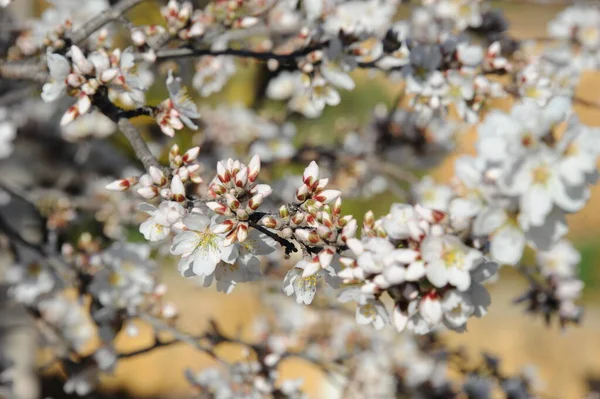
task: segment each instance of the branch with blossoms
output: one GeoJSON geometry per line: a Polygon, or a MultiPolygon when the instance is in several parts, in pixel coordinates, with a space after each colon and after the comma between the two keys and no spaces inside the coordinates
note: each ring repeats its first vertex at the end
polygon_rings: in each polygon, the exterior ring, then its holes
{"type": "Polygon", "coordinates": [[[30,178],[31,186],[0,190],[0,229],[10,242],[15,261],[6,274],[11,298],[29,311],[68,377],[64,391],[85,395],[93,389],[100,373],[111,373],[120,361],[183,342],[214,359],[218,368],[186,373],[190,383],[202,393],[273,398],[303,398],[300,381],[279,381],[278,367],[290,357],[300,358],[325,371],[345,397],[446,396],[488,397],[494,388],[511,397],[530,395],[534,384],[528,375],[505,376],[490,356],[477,368],[466,367],[466,358],[436,338],[439,331],[465,332],[470,319],[484,317],[492,301],[487,286],[497,278],[500,265],[517,268],[529,283],[529,289],[515,300],[550,323],[556,317],[562,328],[581,321],[582,310],[578,303],[584,284],[576,275],[581,256],[567,239],[566,215],[583,210],[597,177],[597,129],[579,122],[572,104],[596,105],[574,95],[581,74],[599,68],[600,9],[593,4],[567,7],[548,26],[550,41],[519,41],[510,36],[505,17],[482,0],[422,0],[407,19],[399,19],[400,0],[335,1],[212,1],[200,8],[188,1],[169,0],[160,10],[161,20],[151,25],[137,25],[133,13],[152,4],[139,0],[92,0],[83,7],[55,3],[34,25],[0,45],[0,75],[9,87],[0,91],[0,158],[8,158],[21,140],[49,125],[66,151],[74,146],[70,163],[56,162],[59,176],[30,178]],[[252,283],[267,292],[274,284],[295,301],[277,300],[270,304],[280,320],[258,320],[259,343],[228,335],[215,323],[203,335],[190,335],[177,328],[178,309],[166,300],[155,258],[174,258],[181,276],[229,294],[240,284],[252,283]],[[400,82],[394,103],[374,105],[368,124],[340,117],[328,133],[332,140],[313,143],[297,132],[300,120],[317,118],[343,101],[340,92],[356,88],[354,71],[362,69],[391,83],[400,82]],[[253,109],[225,103],[213,108],[198,100],[222,91],[243,63],[259,68],[253,109]],[[448,185],[417,177],[454,151],[457,134],[476,124],[475,155],[456,158],[454,178],[448,185]],[[8,222],[13,202],[23,200],[38,210],[46,243],[33,244],[8,222]],[[377,204],[388,191],[404,199],[384,212],[367,211],[363,216],[343,213],[343,199],[356,196],[377,204]],[[138,318],[154,327],[155,337],[148,347],[118,354],[113,341],[120,334],[136,335],[138,318]],[[113,146],[103,153],[94,153],[117,128],[125,136],[142,171],[117,162],[113,146]],[[40,113],[62,115],[56,120],[29,112],[21,82],[42,83],[40,113]],[[222,343],[238,344],[249,350],[241,361],[231,362],[216,355],[215,348],[222,343]],[[436,370],[455,366],[465,381],[458,385],[436,370]],[[304,313],[318,310],[331,322],[319,327],[304,313]],[[407,336],[414,350],[402,354],[391,350],[407,336]],[[164,85],[154,84],[155,76],[163,80],[169,97],[149,102],[164,85]],[[410,377],[413,364],[429,369],[427,378],[410,377]],[[82,351],[95,334],[103,344],[90,353],[82,351]],[[509,110],[496,108],[496,99],[510,98],[509,110]],[[534,262],[523,265],[524,252],[532,251],[534,262]],[[286,102],[285,110],[269,108],[276,101],[286,102]],[[110,160],[103,166],[90,166],[103,157],[110,160]],[[184,84],[190,75],[194,93],[184,84]]]}

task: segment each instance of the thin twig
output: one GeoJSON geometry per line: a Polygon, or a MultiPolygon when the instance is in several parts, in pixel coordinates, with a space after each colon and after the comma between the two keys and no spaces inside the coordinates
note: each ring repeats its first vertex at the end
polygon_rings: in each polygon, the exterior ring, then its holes
{"type": "Polygon", "coordinates": [[[117,125],[120,130],[128,140],[135,152],[137,158],[144,166],[147,171],[152,166],[162,169],[164,168],[157,159],[151,152],[147,144],[135,126],[126,118],[119,118],[117,124],[117,125]]]}
{"type": "Polygon", "coordinates": [[[273,232],[266,228],[253,221],[249,221],[249,226],[250,226],[263,233],[276,241],[285,248],[285,253],[288,257],[292,253],[297,252],[298,250],[295,245],[291,242],[282,237],[280,237],[277,233],[273,232]]]}

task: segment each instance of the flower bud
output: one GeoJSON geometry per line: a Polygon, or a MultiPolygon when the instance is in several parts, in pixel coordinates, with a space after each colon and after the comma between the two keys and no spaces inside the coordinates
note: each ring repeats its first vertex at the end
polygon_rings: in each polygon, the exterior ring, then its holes
{"type": "Polygon", "coordinates": [[[305,185],[310,187],[317,180],[319,172],[319,168],[315,161],[312,161],[306,169],[304,170],[302,178],[305,185]]]}
{"type": "Polygon", "coordinates": [[[286,205],[282,205],[279,209],[278,213],[281,218],[285,218],[289,217],[289,210],[286,205]]]}
{"type": "Polygon", "coordinates": [[[138,195],[145,199],[150,199],[154,198],[159,195],[158,194],[158,189],[154,186],[146,186],[139,188],[137,191],[138,195]]]}
{"type": "Polygon", "coordinates": [[[223,234],[229,232],[235,227],[236,223],[231,219],[228,219],[223,222],[215,226],[212,230],[213,233],[218,234],[223,234]]]}
{"type": "Polygon", "coordinates": [[[419,311],[424,320],[431,326],[434,326],[441,322],[443,314],[441,303],[439,297],[433,290],[432,292],[424,296],[421,300],[419,304],[419,311]]]}
{"type": "Polygon", "coordinates": [[[200,148],[201,147],[197,146],[186,151],[182,157],[182,161],[185,165],[186,164],[194,162],[197,158],[199,154],[200,148]]]}
{"type": "Polygon", "coordinates": [[[174,175],[171,181],[171,183],[170,188],[173,196],[173,200],[178,202],[182,202],[185,201],[185,188],[182,181],[180,176],[178,175],[174,175]]]}
{"type": "Polygon", "coordinates": [[[153,183],[159,186],[164,186],[167,182],[167,180],[165,176],[163,171],[155,166],[150,166],[148,170],[148,172],[151,178],[153,183]]]}
{"type": "Polygon", "coordinates": [[[221,215],[230,215],[231,213],[230,209],[225,205],[218,202],[207,202],[206,204],[208,208],[212,210],[214,212],[221,215]]]}
{"type": "Polygon", "coordinates": [[[248,181],[253,182],[255,181],[259,173],[261,168],[261,164],[260,157],[257,155],[253,156],[253,157],[248,165],[248,181]]]}
{"type": "Polygon", "coordinates": [[[270,216],[265,216],[260,220],[259,224],[260,224],[268,228],[275,229],[278,227],[279,223],[278,219],[274,217],[270,216]]]}
{"type": "Polygon", "coordinates": [[[264,201],[264,196],[261,194],[257,194],[250,199],[248,203],[248,208],[253,211],[256,211],[264,201]]]}
{"type": "Polygon", "coordinates": [[[245,241],[248,235],[248,227],[247,223],[239,223],[238,227],[237,228],[237,233],[238,241],[241,242],[245,241]]]}
{"type": "Polygon", "coordinates": [[[128,177],[130,178],[125,178],[116,180],[112,182],[105,186],[106,189],[112,191],[124,191],[126,190],[137,183],[138,179],[137,177],[128,177]]]}

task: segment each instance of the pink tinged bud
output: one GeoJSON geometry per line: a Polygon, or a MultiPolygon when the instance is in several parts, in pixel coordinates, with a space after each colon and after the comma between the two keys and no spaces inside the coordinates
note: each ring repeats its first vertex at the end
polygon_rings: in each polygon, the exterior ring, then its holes
{"type": "Polygon", "coordinates": [[[237,223],[230,219],[228,219],[223,222],[217,225],[212,229],[213,233],[218,234],[222,234],[230,232],[235,226],[236,224],[237,223]]]}
{"type": "Polygon", "coordinates": [[[441,303],[438,296],[434,293],[426,294],[421,300],[419,304],[419,309],[420,313],[423,318],[430,326],[434,326],[441,322],[443,314],[441,303]]]}
{"type": "Polygon", "coordinates": [[[182,157],[182,161],[185,165],[186,164],[193,162],[197,159],[198,156],[200,151],[200,147],[196,146],[186,151],[182,157]]]}
{"type": "Polygon", "coordinates": [[[347,242],[348,240],[349,239],[354,238],[357,230],[357,224],[355,220],[353,219],[350,223],[343,228],[341,232],[341,238],[342,242],[347,242]]]}
{"type": "Polygon", "coordinates": [[[195,172],[189,172],[189,178],[193,183],[198,184],[202,183],[203,181],[202,177],[198,174],[195,172]]]}
{"type": "Polygon", "coordinates": [[[159,195],[158,194],[158,189],[154,186],[146,186],[139,188],[137,191],[138,195],[145,199],[150,199],[154,198],[159,195]]]}
{"type": "Polygon", "coordinates": [[[326,248],[319,253],[318,256],[319,261],[322,268],[327,268],[331,263],[333,259],[334,255],[334,251],[330,248],[326,248]]]}
{"type": "Polygon", "coordinates": [[[282,229],[280,233],[280,236],[284,238],[291,238],[294,234],[293,230],[291,228],[287,227],[283,229],[282,229]]]}
{"type": "Polygon", "coordinates": [[[237,233],[238,241],[240,242],[244,242],[246,239],[248,235],[248,227],[247,223],[239,223],[238,227],[237,228],[237,233]]]}
{"type": "Polygon", "coordinates": [[[227,192],[227,188],[224,186],[220,184],[214,184],[210,186],[210,189],[218,196],[222,195],[227,192]]]}
{"type": "Polygon", "coordinates": [[[316,232],[304,229],[297,229],[294,233],[295,237],[300,241],[306,244],[313,245],[314,245],[318,244],[322,242],[316,232]]]}
{"type": "Polygon", "coordinates": [[[91,107],[91,102],[90,97],[83,93],[81,93],[78,97],[77,103],[76,104],[79,114],[85,114],[91,107]]]}
{"type": "Polygon", "coordinates": [[[296,190],[296,192],[295,197],[297,202],[304,202],[308,197],[309,191],[309,187],[305,184],[296,190]]]}
{"type": "Polygon", "coordinates": [[[285,218],[289,217],[289,210],[286,205],[282,205],[279,209],[278,213],[281,218],[285,218]]]}
{"type": "Polygon", "coordinates": [[[230,210],[229,209],[226,205],[216,202],[207,202],[206,204],[208,208],[212,210],[214,212],[221,215],[227,215],[231,214],[230,210]]]}
{"type": "Polygon", "coordinates": [[[291,218],[291,222],[295,225],[297,226],[302,225],[305,220],[305,214],[303,213],[295,213],[291,218]]]}
{"type": "Polygon", "coordinates": [[[275,229],[277,228],[279,224],[277,219],[275,217],[269,216],[265,216],[267,217],[263,217],[258,223],[268,228],[275,229]]]}
{"type": "Polygon", "coordinates": [[[150,166],[148,171],[153,183],[159,186],[164,186],[167,182],[167,180],[165,176],[163,171],[158,168],[154,166],[150,166]]]}
{"type": "Polygon", "coordinates": [[[70,123],[76,119],[80,114],[76,105],[69,107],[68,109],[62,117],[60,121],[60,126],[64,126],[70,123]]]}
{"type": "Polygon", "coordinates": [[[244,167],[235,174],[235,185],[240,188],[246,187],[245,186],[248,180],[248,168],[244,167]]]}
{"type": "Polygon", "coordinates": [[[258,155],[254,155],[251,160],[248,166],[248,179],[250,182],[254,182],[257,178],[258,175],[261,169],[261,165],[260,158],[258,155]]]}
{"type": "Polygon", "coordinates": [[[235,214],[239,220],[248,220],[249,216],[249,213],[243,208],[239,208],[235,210],[235,214]]]}
{"type": "Polygon", "coordinates": [[[257,184],[251,191],[252,194],[262,194],[265,198],[271,195],[272,191],[273,191],[271,187],[267,184],[257,184]]]}
{"type": "Polygon", "coordinates": [[[173,195],[173,199],[178,202],[181,202],[185,201],[185,188],[181,179],[179,175],[174,175],[171,181],[171,183],[170,188],[173,195]]]}
{"type": "Polygon", "coordinates": [[[179,169],[178,167],[176,174],[180,176],[182,181],[185,182],[189,179],[189,172],[187,168],[185,167],[180,167],[179,169]]]}
{"type": "Polygon", "coordinates": [[[332,211],[333,215],[337,216],[341,214],[341,212],[342,202],[341,197],[337,197],[333,204],[332,211]]]}
{"type": "Polygon", "coordinates": [[[316,232],[318,236],[324,240],[332,240],[333,236],[333,231],[327,227],[323,225],[319,225],[316,229],[316,232]]]}
{"type": "Polygon", "coordinates": [[[138,179],[135,177],[128,177],[130,178],[125,178],[116,180],[112,182],[105,186],[106,189],[110,191],[124,191],[131,187],[133,185],[137,183],[138,179]]]}
{"type": "Polygon", "coordinates": [[[219,179],[222,183],[227,184],[231,179],[231,175],[230,173],[220,161],[217,164],[217,175],[219,179]]]}
{"type": "Polygon", "coordinates": [[[230,209],[234,210],[239,208],[241,204],[240,203],[233,195],[229,194],[225,194],[224,196],[230,209]]]}
{"type": "Polygon", "coordinates": [[[313,182],[313,190],[316,192],[323,191],[328,184],[329,180],[328,178],[324,178],[322,179],[317,180],[316,185],[313,182]]]}
{"type": "Polygon", "coordinates": [[[319,168],[315,161],[312,161],[306,169],[304,170],[302,179],[304,183],[308,186],[312,186],[313,183],[317,180],[319,172],[319,168]]]}
{"type": "Polygon", "coordinates": [[[396,304],[393,311],[392,320],[394,325],[398,332],[402,332],[405,329],[409,319],[408,314],[400,309],[400,305],[396,304]]]}
{"type": "Polygon", "coordinates": [[[261,194],[257,194],[250,199],[248,203],[248,208],[253,211],[256,211],[264,201],[264,196],[261,194]]]}
{"type": "Polygon", "coordinates": [[[319,226],[319,224],[315,217],[313,215],[309,214],[307,215],[306,216],[306,224],[311,227],[315,227],[315,228],[319,226]]]}
{"type": "Polygon", "coordinates": [[[232,245],[233,243],[237,241],[237,229],[234,229],[226,236],[223,242],[223,245],[226,246],[232,245]]]}
{"type": "Polygon", "coordinates": [[[307,263],[307,264],[304,269],[302,275],[303,278],[307,278],[312,276],[316,274],[321,268],[320,263],[317,261],[313,260],[312,262],[307,263]]]}
{"type": "Polygon", "coordinates": [[[425,234],[423,230],[421,229],[416,221],[412,220],[407,222],[407,224],[411,238],[416,241],[421,241],[425,238],[425,234]]]}

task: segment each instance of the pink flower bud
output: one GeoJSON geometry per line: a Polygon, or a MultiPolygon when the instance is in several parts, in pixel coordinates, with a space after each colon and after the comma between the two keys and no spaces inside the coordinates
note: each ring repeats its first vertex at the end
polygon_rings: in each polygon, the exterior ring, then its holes
{"type": "Polygon", "coordinates": [[[295,214],[291,217],[291,222],[295,225],[297,226],[302,225],[306,218],[306,216],[304,213],[300,212],[295,214]]]}
{"type": "Polygon", "coordinates": [[[79,94],[78,99],[76,104],[78,111],[79,115],[84,114],[91,108],[91,102],[90,97],[83,93],[79,94]]]}
{"type": "Polygon", "coordinates": [[[235,174],[235,185],[240,188],[246,187],[245,186],[248,180],[248,168],[244,167],[235,174]]]}
{"type": "Polygon", "coordinates": [[[70,51],[73,62],[77,68],[81,73],[86,75],[90,74],[94,71],[94,67],[92,63],[88,61],[84,55],[79,47],[72,45],[70,51]]]}
{"type": "Polygon", "coordinates": [[[306,169],[304,170],[302,179],[304,183],[308,186],[312,186],[313,183],[317,180],[319,172],[319,168],[315,161],[312,161],[306,169]]]}
{"type": "Polygon", "coordinates": [[[230,209],[234,210],[239,208],[241,204],[240,203],[233,195],[229,194],[225,194],[224,196],[230,209]]]}
{"type": "Polygon", "coordinates": [[[248,227],[247,223],[239,223],[237,229],[237,237],[239,242],[244,242],[246,239],[248,235],[248,227]]]}
{"type": "Polygon", "coordinates": [[[135,29],[131,34],[131,39],[134,44],[135,45],[139,47],[144,45],[146,42],[146,36],[142,30],[138,29],[135,29]]]}
{"type": "Polygon", "coordinates": [[[197,159],[198,156],[200,151],[200,147],[196,146],[186,151],[182,157],[182,161],[185,165],[186,164],[193,162],[197,159]]]}
{"type": "Polygon", "coordinates": [[[312,261],[307,263],[304,269],[302,274],[302,278],[307,278],[314,275],[315,274],[321,269],[321,266],[318,260],[314,260],[312,261]]]}
{"type": "Polygon", "coordinates": [[[167,180],[165,176],[163,171],[158,168],[154,166],[150,166],[148,171],[153,183],[159,186],[164,186],[167,182],[167,180]]]}
{"type": "Polygon", "coordinates": [[[155,198],[158,194],[158,189],[154,186],[145,186],[138,189],[137,192],[142,198],[149,199],[155,198]]]}
{"type": "Polygon", "coordinates": [[[215,226],[212,230],[213,233],[217,234],[221,234],[226,233],[230,231],[235,227],[236,223],[232,219],[228,219],[223,222],[215,226]]]}
{"type": "Polygon", "coordinates": [[[60,121],[60,126],[64,126],[72,122],[73,121],[80,115],[77,106],[72,106],[68,108],[68,109],[62,117],[60,121]]]}
{"type": "Polygon", "coordinates": [[[181,179],[179,175],[174,175],[171,181],[171,183],[170,188],[173,196],[173,200],[179,202],[184,202],[185,200],[185,188],[181,179]]]}
{"type": "Polygon", "coordinates": [[[279,226],[279,221],[275,217],[269,216],[264,216],[258,223],[268,228],[275,229],[279,226]]]}
{"type": "Polygon", "coordinates": [[[138,179],[135,177],[128,177],[130,178],[125,178],[116,180],[112,182],[105,186],[106,189],[112,191],[124,191],[131,187],[132,185],[136,184],[138,179]]]}
{"type": "Polygon", "coordinates": [[[296,190],[295,198],[297,202],[303,203],[301,202],[303,202],[308,198],[309,188],[306,184],[304,184],[296,190]]]}
{"type": "Polygon", "coordinates": [[[248,181],[253,182],[255,181],[261,169],[261,163],[260,158],[258,155],[254,155],[256,156],[253,156],[248,166],[249,171],[248,172],[248,181]]]}
{"type": "Polygon", "coordinates": [[[216,202],[207,202],[206,204],[208,208],[212,210],[214,212],[221,215],[229,215],[232,213],[231,212],[227,206],[223,204],[216,202]]]}
{"type": "Polygon", "coordinates": [[[341,192],[337,190],[325,190],[314,196],[313,198],[318,201],[324,204],[328,204],[336,199],[340,196],[341,192]]]}
{"type": "Polygon", "coordinates": [[[225,184],[229,183],[231,179],[231,175],[230,173],[221,162],[217,162],[217,175],[220,181],[225,184]]]}
{"type": "Polygon", "coordinates": [[[248,207],[253,211],[256,211],[264,201],[264,196],[261,194],[257,194],[250,199],[248,203],[248,207]]]}

